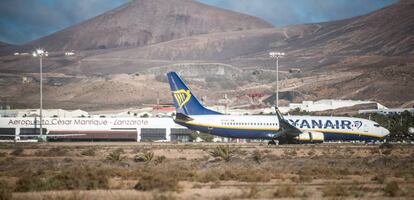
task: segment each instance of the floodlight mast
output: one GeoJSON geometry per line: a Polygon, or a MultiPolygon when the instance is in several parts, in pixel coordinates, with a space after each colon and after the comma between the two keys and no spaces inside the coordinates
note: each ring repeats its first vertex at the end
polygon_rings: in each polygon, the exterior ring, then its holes
{"type": "Polygon", "coordinates": [[[276,100],[275,105],[276,103],[276,108],[280,107],[279,106],[278,101],[279,103],[279,93],[278,95],[279,91],[279,61],[278,63],[279,57],[282,57],[286,54],[283,52],[270,52],[269,55],[272,58],[276,58],[276,94],[275,92],[276,96],[276,100]]]}
{"type": "Polygon", "coordinates": [[[43,50],[44,49],[37,49],[32,53],[33,57],[39,57],[40,65],[40,114],[40,138],[44,139],[43,138],[43,112],[42,114],[43,106],[43,86],[42,81],[43,83],[43,70],[42,61],[43,57],[47,57],[48,56],[48,52],[43,50]]]}

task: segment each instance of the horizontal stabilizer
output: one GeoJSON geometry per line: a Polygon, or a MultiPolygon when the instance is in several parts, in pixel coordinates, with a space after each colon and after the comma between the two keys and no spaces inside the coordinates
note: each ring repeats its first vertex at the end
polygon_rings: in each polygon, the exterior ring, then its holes
{"type": "Polygon", "coordinates": [[[173,120],[178,121],[184,122],[191,121],[194,119],[182,113],[176,113],[175,119],[173,120]]]}

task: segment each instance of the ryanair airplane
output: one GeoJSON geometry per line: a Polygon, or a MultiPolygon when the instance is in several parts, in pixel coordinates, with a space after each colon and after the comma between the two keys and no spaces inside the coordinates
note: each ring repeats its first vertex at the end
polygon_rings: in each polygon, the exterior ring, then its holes
{"type": "Polygon", "coordinates": [[[209,109],[203,106],[175,71],[167,74],[176,110],[175,123],[186,127],[192,130],[211,134],[224,137],[235,138],[258,139],[269,140],[269,144],[275,144],[275,139],[281,144],[304,143],[317,143],[330,140],[350,140],[371,141],[380,139],[388,135],[389,131],[374,121],[359,118],[343,117],[313,116],[283,116],[276,107],[276,115],[256,115],[246,116],[226,115],[209,109]]]}

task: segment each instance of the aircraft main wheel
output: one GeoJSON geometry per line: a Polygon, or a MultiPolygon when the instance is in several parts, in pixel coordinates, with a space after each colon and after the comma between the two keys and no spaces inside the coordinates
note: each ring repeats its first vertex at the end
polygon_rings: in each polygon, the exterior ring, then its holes
{"type": "Polygon", "coordinates": [[[276,145],[276,142],[273,140],[272,140],[268,142],[268,145],[276,145]]]}

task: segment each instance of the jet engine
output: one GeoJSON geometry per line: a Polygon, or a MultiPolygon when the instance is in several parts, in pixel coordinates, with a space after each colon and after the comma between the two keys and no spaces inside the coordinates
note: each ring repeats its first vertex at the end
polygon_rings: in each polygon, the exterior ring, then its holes
{"type": "Polygon", "coordinates": [[[302,133],[298,136],[295,138],[298,142],[299,143],[322,143],[324,140],[324,134],[320,132],[306,132],[302,133]]]}

